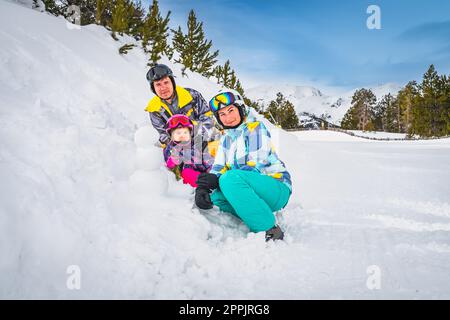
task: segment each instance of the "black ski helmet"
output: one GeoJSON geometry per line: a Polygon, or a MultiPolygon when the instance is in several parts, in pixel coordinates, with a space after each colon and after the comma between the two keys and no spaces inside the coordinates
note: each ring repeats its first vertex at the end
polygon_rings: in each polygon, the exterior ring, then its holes
{"type": "Polygon", "coordinates": [[[173,85],[173,89],[176,90],[176,86],[173,73],[171,69],[167,66],[163,64],[156,64],[152,67],[151,67],[147,73],[146,78],[147,80],[150,84],[152,92],[156,95],[156,92],[154,88],[153,82],[161,79],[167,76],[169,77],[173,85]]]}

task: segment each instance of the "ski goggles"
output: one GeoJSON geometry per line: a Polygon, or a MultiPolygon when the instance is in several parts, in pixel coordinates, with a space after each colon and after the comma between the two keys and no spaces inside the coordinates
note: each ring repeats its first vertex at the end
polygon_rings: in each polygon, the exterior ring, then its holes
{"type": "Polygon", "coordinates": [[[171,70],[165,65],[157,65],[153,67],[147,72],[147,73],[146,77],[149,82],[151,82],[162,79],[163,78],[166,76],[172,76],[173,74],[171,70]]]}
{"type": "Polygon", "coordinates": [[[236,95],[230,92],[224,92],[215,96],[210,100],[209,105],[210,108],[213,113],[217,112],[218,110],[222,108],[233,104],[237,102],[243,103],[242,99],[240,95],[236,95]]]}
{"type": "Polygon", "coordinates": [[[170,118],[169,119],[167,123],[167,131],[169,131],[178,127],[187,127],[192,129],[193,127],[193,125],[189,118],[187,116],[180,114],[176,115],[175,115],[170,118]]]}

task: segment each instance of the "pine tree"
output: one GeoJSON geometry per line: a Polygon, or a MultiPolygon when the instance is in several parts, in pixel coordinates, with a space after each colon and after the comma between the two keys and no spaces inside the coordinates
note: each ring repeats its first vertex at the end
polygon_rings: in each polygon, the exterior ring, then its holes
{"type": "Polygon", "coordinates": [[[264,115],[269,121],[278,126],[280,126],[281,120],[280,104],[282,103],[284,96],[280,93],[278,93],[277,96],[276,100],[274,100],[270,101],[269,105],[266,110],[265,109],[264,115]]]}
{"type": "Polygon", "coordinates": [[[167,59],[172,60],[173,58],[173,56],[175,52],[173,47],[168,44],[167,45],[165,51],[164,49],[164,54],[169,58],[167,59]]]}
{"type": "Polygon", "coordinates": [[[126,44],[122,46],[119,49],[119,54],[124,55],[122,54],[127,54],[129,50],[130,50],[134,47],[136,46],[133,44],[126,44]]]}
{"type": "Polygon", "coordinates": [[[290,101],[286,100],[285,104],[283,106],[281,111],[283,112],[283,120],[281,124],[282,128],[287,129],[294,129],[299,127],[299,120],[295,110],[294,106],[290,101]]]}
{"type": "Polygon", "coordinates": [[[413,106],[417,97],[418,93],[417,84],[415,81],[410,81],[407,85],[398,92],[397,99],[398,106],[402,115],[403,132],[408,133],[408,136],[412,136],[413,112],[413,106]]]}
{"type": "Polygon", "coordinates": [[[179,26],[177,30],[171,29],[171,30],[173,34],[172,41],[172,46],[174,50],[178,53],[178,58],[174,60],[176,61],[174,62],[181,63],[182,63],[184,67],[182,71],[184,75],[185,70],[188,69],[192,68],[192,56],[191,56],[184,52],[187,52],[187,40],[180,26],[179,26]]]}
{"type": "Polygon", "coordinates": [[[223,76],[223,67],[220,65],[218,65],[214,68],[213,73],[214,77],[216,78],[217,84],[220,84],[223,76]]]}
{"type": "Polygon", "coordinates": [[[96,16],[95,21],[96,19],[96,24],[106,26],[108,21],[109,23],[110,21],[110,14],[108,18],[107,13],[110,13],[111,4],[111,0],[97,0],[96,9],[96,16]]]}
{"type": "Polygon", "coordinates": [[[205,39],[202,22],[198,22],[194,11],[191,10],[188,17],[187,28],[187,32],[185,35],[180,27],[176,30],[172,30],[174,34],[173,39],[173,47],[179,54],[179,58],[174,61],[183,64],[185,69],[189,69],[194,72],[197,72],[208,78],[213,75],[214,67],[219,52],[218,50],[212,53],[210,51],[212,46],[212,42],[205,39]]]}
{"type": "Polygon", "coordinates": [[[237,84],[238,79],[237,78],[234,70],[232,70],[231,75],[230,81],[229,88],[235,89],[235,88],[237,84]]]}
{"type": "Polygon", "coordinates": [[[443,86],[443,95],[444,97],[442,98],[443,104],[443,108],[442,112],[441,117],[445,119],[445,124],[446,122],[444,134],[446,136],[450,135],[450,75],[447,76],[445,75],[442,76],[443,86]]]}
{"type": "Polygon", "coordinates": [[[223,66],[218,65],[215,69],[214,75],[217,79],[217,83],[222,85],[228,88],[231,88],[231,80],[233,71],[230,66],[230,62],[228,59],[223,66]]]}
{"type": "Polygon", "coordinates": [[[60,15],[61,13],[59,5],[58,6],[55,2],[55,0],[42,0],[45,6],[46,11],[56,16],[60,15]]]}
{"type": "Polygon", "coordinates": [[[434,65],[430,65],[426,73],[424,74],[423,79],[420,85],[418,85],[419,90],[417,95],[413,101],[412,111],[413,117],[411,127],[411,134],[417,134],[424,137],[449,135],[449,121],[450,116],[449,105],[450,96],[449,87],[449,81],[447,75],[439,76],[434,67],[434,65]]]}
{"type": "Polygon", "coordinates": [[[249,107],[255,109],[258,113],[262,113],[264,109],[264,105],[257,102],[253,101],[250,99],[244,96],[244,103],[249,107]]]}
{"type": "Polygon", "coordinates": [[[449,134],[448,127],[450,120],[450,109],[449,102],[450,98],[449,85],[449,79],[444,75],[438,78],[437,82],[436,104],[433,115],[433,120],[434,126],[433,135],[438,136],[444,136],[449,134]]]}
{"type": "Polygon", "coordinates": [[[233,89],[234,89],[243,96],[245,96],[244,90],[241,84],[240,80],[237,80],[236,84],[233,89]]]}
{"type": "Polygon", "coordinates": [[[344,116],[341,122],[341,127],[344,129],[350,130],[354,130],[357,129],[358,123],[358,117],[355,106],[351,106],[344,116]]]}
{"type": "Polygon", "coordinates": [[[405,132],[405,126],[403,114],[400,106],[398,97],[394,97],[388,92],[379,102],[374,109],[374,115],[373,122],[375,129],[384,131],[389,132],[394,132],[398,133],[405,132]]]}
{"type": "Polygon", "coordinates": [[[129,18],[129,29],[130,35],[131,35],[137,40],[142,40],[143,36],[143,32],[145,19],[145,11],[143,7],[142,8],[142,4],[141,0],[138,1],[130,3],[130,8],[131,14],[129,18]]]}
{"type": "Polygon", "coordinates": [[[279,92],[276,99],[270,102],[269,107],[265,110],[264,114],[267,119],[275,124],[280,126],[285,129],[299,128],[299,120],[294,107],[292,103],[284,97],[282,93],[279,92]]]}
{"type": "Polygon", "coordinates": [[[429,114],[426,108],[422,94],[419,94],[415,100],[412,109],[412,115],[411,134],[416,134],[422,137],[428,136],[429,130],[429,114]]]}
{"type": "Polygon", "coordinates": [[[228,59],[223,66],[219,65],[215,67],[213,71],[213,75],[216,79],[218,84],[222,84],[225,88],[233,89],[243,96],[243,98],[246,105],[251,106],[249,105],[259,107],[249,100],[245,95],[244,89],[242,84],[238,78],[237,79],[236,73],[230,66],[230,62],[228,59]]]}
{"type": "Polygon", "coordinates": [[[403,122],[403,117],[400,106],[398,98],[394,99],[389,93],[389,98],[385,100],[386,110],[385,108],[385,113],[383,118],[384,122],[384,131],[391,132],[399,133],[404,132],[405,126],[403,122]]]}
{"type": "Polygon", "coordinates": [[[374,109],[374,118],[373,123],[374,121],[375,130],[386,131],[387,129],[387,121],[390,119],[387,119],[386,115],[386,111],[390,108],[393,101],[393,97],[390,93],[386,95],[377,103],[377,104],[374,109]]]}
{"type": "Polygon", "coordinates": [[[111,24],[112,34],[113,38],[117,40],[116,35],[116,33],[118,33],[122,36],[124,32],[128,31],[128,13],[126,4],[125,0],[116,0],[113,6],[112,11],[112,19],[111,24]]]}
{"type": "Polygon", "coordinates": [[[146,17],[143,28],[142,42],[143,46],[145,52],[149,53],[149,61],[148,65],[156,64],[160,60],[162,55],[168,51],[168,45],[167,41],[169,34],[168,34],[170,17],[171,11],[168,12],[165,18],[162,17],[159,9],[158,0],[153,0],[153,2],[146,17]]]}
{"type": "Polygon", "coordinates": [[[423,114],[427,120],[425,132],[426,136],[432,136],[437,134],[439,130],[436,121],[438,117],[439,111],[438,99],[439,95],[438,89],[439,83],[439,76],[435,70],[434,65],[430,65],[429,69],[427,71],[423,76],[423,80],[420,87],[422,94],[422,101],[424,109],[423,114]]]}
{"type": "Polygon", "coordinates": [[[244,96],[244,90],[242,84],[238,78],[237,77],[235,70],[233,70],[230,66],[230,62],[228,59],[223,66],[218,65],[214,69],[213,74],[216,79],[218,84],[222,84],[225,87],[236,90],[238,92],[242,95],[244,96]]]}
{"type": "Polygon", "coordinates": [[[363,88],[356,91],[355,92],[352,98],[352,105],[345,115],[341,123],[342,128],[353,130],[356,129],[366,131],[370,131],[376,129],[373,122],[374,118],[374,109],[376,102],[376,97],[370,89],[368,90],[363,88]]]}
{"type": "MultiPolygon", "coordinates": [[[[383,114],[381,121],[383,130],[391,132],[406,132],[410,138],[413,135],[418,135],[422,137],[437,136],[444,136],[450,134],[450,82],[449,77],[445,75],[439,76],[433,65],[431,65],[423,76],[422,82],[418,84],[414,81],[410,81],[406,86],[399,91],[397,97],[393,98],[389,95],[385,96],[373,110],[373,116],[372,121],[376,128],[380,128],[380,115],[383,114]]],[[[348,111],[344,117],[341,124],[343,128],[350,129],[361,128],[361,124],[365,122],[362,118],[364,114],[362,106],[367,104],[366,94],[361,94],[357,95],[358,90],[353,97],[352,106],[348,111]]]]}

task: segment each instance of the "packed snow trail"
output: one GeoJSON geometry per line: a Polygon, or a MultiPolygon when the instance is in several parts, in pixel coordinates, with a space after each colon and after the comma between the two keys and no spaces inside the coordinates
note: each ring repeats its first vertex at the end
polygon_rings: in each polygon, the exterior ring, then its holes
{"type": "MultiPolygon", "coordinates": [[[[450,139],[423,141],[381,142],[362,139],[335,132],[310,132],[288,133],[269,126],[279,153],[293,177],[293,194],[288,206],[278,214],[279,223],[286,231],[285,241],[264,243],[264,233],[253,234],[237,219],[214,210],[204,213],[192,208],[193,201],[192,188],[177,181],[164,167],[160,149],[154,147],[157,135],[143,110],[151,94],[145,79],[146,58],[138,48],[123,57],[116,50],[134,39],[122,37],[118,43],[100,26],[86,26],[79,30],[68,28],[64,19],[37,12],[9,2],[0,1],[0,177],[0,298],[76,298],[221,299],[379,298],[450,298],[450,232],[450,139]],[[81,289],[71,291],[68,286],[68,266],[77,265],[81,271],[81,289]],[[373,264],[380,269],[380,290],[370,290],[367,284],[373,264]]],[[[176,72],[178,84],[199,89],[207,100],[219,89],[214,82],[189,72],[187,78],[181,76],[180,65],[165,61],[176,72]]]]}

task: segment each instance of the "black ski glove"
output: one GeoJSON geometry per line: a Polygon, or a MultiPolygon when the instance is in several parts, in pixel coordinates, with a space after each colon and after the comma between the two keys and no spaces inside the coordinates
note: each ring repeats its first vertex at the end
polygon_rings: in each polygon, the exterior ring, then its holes
{"type": "Polygon", "coordinates": [[[210,198],[210,191],[206,189],[202,188],[197,188],[195,192],[195,202],[198,208],[199,207],[201,209],[211,209],[213,206],[213,204],[210,198]]]}
{"type": "Polygon", "coordinates": [[[198,187],[211,190],[211,191],[218,188],[219,186],[219,181],[218,177],[214,174],[210,173],[201,173],[198,177],[196,182],[198,187]]]}

